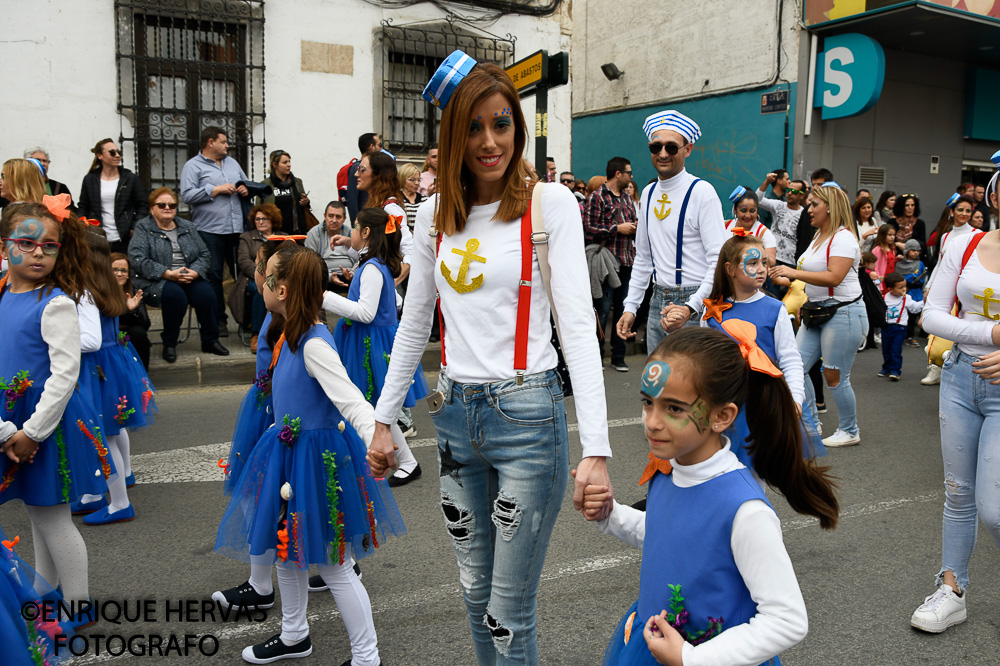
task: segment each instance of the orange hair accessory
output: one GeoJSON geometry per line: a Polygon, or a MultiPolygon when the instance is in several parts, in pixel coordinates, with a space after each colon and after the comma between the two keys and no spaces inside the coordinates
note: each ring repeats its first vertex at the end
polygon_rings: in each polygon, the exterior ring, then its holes
{"type": "Polygon", "coordinates": [[[272,235],[267,238],[268,241],[291,241],[298,242],[303,241],[308,237],[305,235],[272,235]]]}
{"type": "Polygon", "coordinates": [[[13,540],[2,540],[2,545],[8,549],[8,550],[13,551],[14,546],[16,546],[20,539],[20,536],[15,536],[13,540]]]}
{"type": "Polygon", "coordinates": [[[274,369],[276,366],[285,342],[285,334],[282,332],[275,344],[274,348],[272,351],[272,360],[269,367],[268,372],[273,374],[274,369]]]}
{"type": "Polygon", "coordinates": [[[656,472],[660,472],[666,475],[670,474],[672,470],[672,465],[668,460],[664,460],[657,458],[650,452],[648,456],[649,461],[639,481],[640,486],[646,483],[654,476],[656,472]]]}
{"type": "Polygon", "coordinates": [[[400,226],[403,222],[405,216],[401,216],[389,215],[388,220],[385,227],[385,234],[395,233],[400,226]]]}
{"type": "Polygon", "coordinates": [[[734,236],[745,237],[749,235],[747,230],[741,226],[735,225],[731,231],[734,236]]]}
{"type": "Polygon", "coordinates": [[[101,221],[94,219],[84,217],[80,217],[79,220],[82,223],[92,226],[101,226],[101,221]]]}
{"type": "Polygon", "coordinates": [[[770,359],[756,343],[757,328],[751,323],[737,319],[732,319],[722,322],[723,329],[739,343],[742,355],[746,359],[751,370],[763,373],[775,378],[782,377],[783,373],[776,367],[770,359]]]}
{"type": "Polygon", "coordinates": [[[712,318],[716,319],[718,323],[722,324],[722,312],[732,308],[732,303],[726,302],[721,295],[715,300],[709,299],[702,299],[705,306],[703,318],[706,321],[712,318]]]}
{"type": "Polygon", "coordinates": [[[55,218],[61,222],[65,221],[70,215],[71,196],[67,193],[54,196],[47,195],[43,196],[42,203],[55,218]]]}

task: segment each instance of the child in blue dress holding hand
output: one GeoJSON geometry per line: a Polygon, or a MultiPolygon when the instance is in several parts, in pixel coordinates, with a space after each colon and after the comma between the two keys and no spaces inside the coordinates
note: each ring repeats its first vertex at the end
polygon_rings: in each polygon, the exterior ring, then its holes
{"type": "MultiPolygon", "coordinates": [[[[775,657],[803,639],[807,631],[806,610],[792,565],[783,544],[780,523],[764,493],[749,470],[737,458],[723,432],[730,427],[745,401],[755,472],[783,493],[794,510],[817,517],[823,529],[836,527],[839,503],[826,470],[803,458],[796,406],[780,373],[754,341],[737,330],[737,341],[719,331],[686,327],[668,336],[651,355],[641,377],[642,421],[650,449],[650,462],[641,482],[650,482],[645,513],[614,502],[610,517],[600,522],[601,530],[643,550],[638,601],[626,612],[605,653],[605,665],[718,663],[733,666],[781,663],[775,657]]],[[[585,490],[584,515],[594,520],[612,495],[609,488],[590,485],[585,490]]]]}
{"type": "MultiPolygon", "coordinates": [[[[799,415],[806,415],[802,425],[804,450],[807,457],[818,457],[827,455],[817,428],[808,417],[809,411],[801,409],[805,399],[804,371],[793,328],[784,304],[761,291],[767,276],[766,251],[760,239],[737,231],[720,249],[711,295],[705,302],[705,311],[700,325],[728,332],[735,326],[740,326],[734,320],[751,324],[756,331],[752,336],[756,343],[779,369],[791,393],[799,415]]],[[[733,451],[743,464],[749,468],[753,466],[747,447],[748,432],[746,410],[742,409],[730,430],[726,432],[733,445],[733,451]]]]}
{"type": "Polygon", "coordinates": [[[380,662],[369,597],[351,566],[350,559],[368,556],[389,536],[406,532],[387,483],[373,479],[364,456],[374,430],[373,408],[347,375],[329,331],[319,320],[325,265],[316,253],[285,243],[267,264],[263,295],[269,311],[284,317],[285,342],[271,380],[275,426],[267,430],[254,448],[237,483],[217,534],[216,551],[242,559],[272,553],[277,564],[282,610],[282,633],[243,651],[244,661],[263,664],[286,658],[304,657],[312,653],[307,620],[307,567],[315,563],[334,596],[351,641],[352,659],[346,663],[374,666],[380,662]]]}
{"type": "Polygon", "coordinates": [[[0,292],[0,379],[4,392],[0,402],[0,438],[4,455],[0,461],[0,504],[16,498],[22,500],[32,526],[36,571],[54,586],[61,586],[65,601],[80,602],[89,600],[87,548],[71,518],[70,503],[86,493],[100,494],[106,490],[105,477],[112,473],[110,457],[104,444],[96,437],[92,405],[76,389],[80,371],[80,330],[76,304],[84,290],[87,253],[84,228],[68,210],[69,196],[45,198],[46,205],[30,203],[7,205],[0,220],[3,256],[10,266],[6,284],[0,292]]]}
{"type": "MultiPolygon", "coordinates": [[[[372,405],[377,404],[387,372],[398,323],[394,278],[399,274],[401,262],[400,243],[400,225],[406,221],[390,215],[383,208],[368,208],[361,210],[351,232],[352,247],[359,252],[362,262],[351,283],[347,299],[330,291],[324,296],[323,309],[343,317],[337,324],[334,336],[338,349],[342,350],[348,374],[372,405]]],[[[404,485],[420,476],[421,471],[398,426],[391,427],[400,469],[388,480],[391,486],[404,485]]],[[[412,407],[429,392],[421,367],[417,367],[403,406],[412,407]]]]}

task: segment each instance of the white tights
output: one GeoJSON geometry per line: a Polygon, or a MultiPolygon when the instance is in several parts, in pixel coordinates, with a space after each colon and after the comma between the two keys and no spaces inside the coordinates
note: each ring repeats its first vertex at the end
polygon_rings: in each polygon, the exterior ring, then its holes
{"type": "Polygon", "coordinates": [[[65,601],[89,601],[88,558],[86,545],[72,518],[69,503],[63,503],[52,506],[25,506],[32,529],[36,571],[54,588],[61,585],[65,601]]]}
{"type": "Polygon", "coordinates": [[[397,424],[392,424],[390,428],[394,444],[398,447],[395,454],[399,466],[398,471],[411,472],[417,465],[417,461],[413,455],[401,430],[397,424]]]}
{"type": "MultiPolygon", "coordinates": [[[[375,666],[380,663],[370,601],[367,591],[352,569],[352,560],[347,559],[344,565],[320,565],[317,570],[331,591],[348,633],[351,644],[353,666],[375,666]]],[[[306,616],[308,592],[308,572],[300,569],[294,562],[279,563],[277,569],[282,611],[282,623],[281,640],[287,645],[293,645],[305,639],[310,634],[306,616]]]]}
{"type": "MultiPolygon", "coordinates": [[[[126,477],[131,473],[130,458],[130,443],[127,430],[123,428],[118,435],[106,437],[108,448],[117,472],[107,482],[110,497],[109,512],[113,513],[127,508],[130,504],[126,488],[126,477]]],[[[81,497],[82,502],[92,502],[100,499],[101,495],[86,494],[81,497]]]]}

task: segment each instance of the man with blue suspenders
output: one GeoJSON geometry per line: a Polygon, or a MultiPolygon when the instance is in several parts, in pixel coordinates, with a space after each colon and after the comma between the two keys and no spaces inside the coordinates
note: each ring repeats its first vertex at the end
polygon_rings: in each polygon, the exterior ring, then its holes
{"type": "Polygon", "coordinates": [[[652,163],[658,174],[658,181],[647,186],[641,195],[636,236],[636,253],[628,296],[625,301],[625,311],[617,325],[617,334],[623,339],[634,338],[632,326],[651,276],[654,288],[647,325],[646,344],[650,354],[666,335],[661,318],[673,304],[675,311],[685,307],[689,318],[702,311],[704,299],[710,295],[719,252],[727,237],[720,199],[712,186],[688,173],[683,166],[701,132],[699,126],[691,119],[671,109],[648,116],[643,128],[648,137],[652,163]]]}

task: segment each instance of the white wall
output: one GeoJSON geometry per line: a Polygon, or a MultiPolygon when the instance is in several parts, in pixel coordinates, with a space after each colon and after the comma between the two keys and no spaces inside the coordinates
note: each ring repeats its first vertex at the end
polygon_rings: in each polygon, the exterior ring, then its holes
{"type": "Polygon", "coordinates": [[[573,114],[593,113],[724,92],[770,81],[775,75],[777,45],[776,32],[778,3],[783,3],[782,30],[782,78],[795,82],[797,73],[799,0],[577,0],[573,4],[573,73],[577,83],[573,98],[573,114]],[[604,63],[614,63],[626,76],[616,81],[607,81],[600,68],[604,63]]]}
{"type": "MultiPolygon", "coordinates": [[[[380,131],[372,108],[381,83],[373,80],[373,72],[381,57],[373,38],[381,20],[392,17],[394,25],[442,19],[444,14],[431,4],[421,4],[402,10],[386,11],[360,0],[276,0],[265,3],[266,137],[268,150],[284,149],[293,155],[293,171],[303,180],[313,202],[319,206],[336,197],[336,171],[357,153],[357,136],[368,131],[380,131]],[[301,41],[353,45],[353,75],[301,71],[301,41]]],[[[20,157],[25,146],[42,144],[52,152],[51,177],[67,183],[76,198],[92,157],[88,150],[100,139],[121,134],[117,103],[113,1],[35,0],[5,3],[4,14],[7,29],[0,43],[0,57],[5,64],[4,103],[0,107],[0,159],[20,157]]],[[[565,13],[546,18],[506,15],[487,29],[496,35],[515,35],[517,59],[544,48],[551,53],[569,49],[570,23],[565,13]]],[[[549,93],[549,152],[561,167],[570,163],[571,110],[569,85],[549,93]]],[[[533,136],[534,102],[526,102],[524,109],[533,136]]],[[[135,155],[125,154],[124,165],[132,169],[135,155]]],[[[464,5],[461,13],[472,13],[464,5]]]]}

